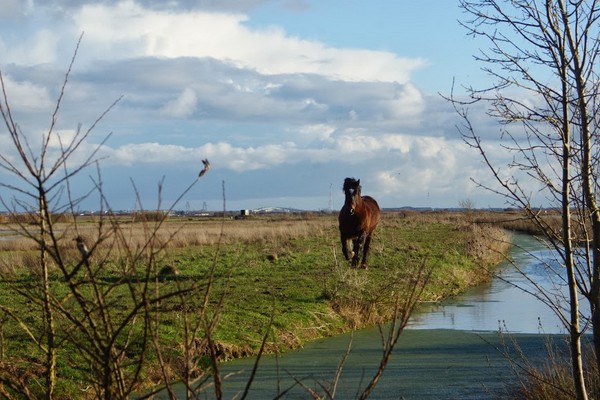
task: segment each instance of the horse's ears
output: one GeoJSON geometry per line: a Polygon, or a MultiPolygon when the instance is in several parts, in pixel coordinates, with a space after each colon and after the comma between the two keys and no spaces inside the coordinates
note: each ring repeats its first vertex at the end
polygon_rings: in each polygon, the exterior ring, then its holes
{"type": "Polygon", "coordinates": [[[358,179],[357,184],[358,185],[360,185],[360,179],[358,179]]]}

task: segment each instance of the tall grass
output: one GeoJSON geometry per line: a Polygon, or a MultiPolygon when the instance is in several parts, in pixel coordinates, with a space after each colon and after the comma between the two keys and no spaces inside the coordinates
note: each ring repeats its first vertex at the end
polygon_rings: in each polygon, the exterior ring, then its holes
{"type": "MultiPolygon", "coordinates": [[[[516,380],[507,385],[506,389],[505,398],[529,400],[569,400],[576,397],[569,352],[567,343],[563,343],[562,339],[552,338],[547,338],[545,345],[545,356],[543,362],[536,361],[540,357],[535,357],[532,361],[531,356],[525,355],[516,341],[512,339],[503,344],[507,359],[513,369],[516,380]]],[[[593,348],[591,344],[585,347],[583,351],[587,356],[582,359],[586,360],[584,367],[584,377],[589,400],[595,400],[600,399],[600,372],[593,356],[593,348]]]]}

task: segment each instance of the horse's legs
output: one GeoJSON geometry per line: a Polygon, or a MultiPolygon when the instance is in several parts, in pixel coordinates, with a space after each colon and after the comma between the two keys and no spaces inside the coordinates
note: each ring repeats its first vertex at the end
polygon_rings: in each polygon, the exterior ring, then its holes
{"type": "Polygon", "coordinates": [[[352,259],[352,267],[357,267],[359,263],[360,256],[361,250],[365,242],[366,236],[365,232],[362,232],[359,236],[359,237],[354,240],[354,255],[352,259]]]}
{"type": "Polygon", "coordinates": [[[368,259],[372,235],[368,234],[365,239],[364,246],[362,264],[362,268],[367,269],[368,265],[368,259]]]}
{"type": "Polygon", "coordinates": [[[349,254],[348,249],[348,239],[343,236],[341,238],[342,248],[342,250],[343,254],[346,259],[346,260],[350,260],[350,259],[354,254],[355,253],[349,254]]]}

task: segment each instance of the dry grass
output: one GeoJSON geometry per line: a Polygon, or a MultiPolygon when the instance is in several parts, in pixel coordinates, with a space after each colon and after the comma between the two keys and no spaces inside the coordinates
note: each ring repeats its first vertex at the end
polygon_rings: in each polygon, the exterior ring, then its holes
{"type": "MultiPolygon", "coordinates": [[[[82,236],[88,247],[97,242],[92,258],[97,261],[118,257],[132,249],[140,249],[148,243],[151,234],[155,235],[155,248],[164,248],[167,252],[214,245],[218,242],[244,244],[279,244],[289,239],[311,236],[322,236],[324,231],[335,227],[338,221],[330,215],[299,220],[277,219],[227,220],[180,220],[172,219],[157,231],[153,229],[151,223],[132,223],[120,226],[120,231],[118,235],[105,229],[100,231],[95,223],[74,224],[57,224],[57,228],[62,232],[59,243],[63,259],[69,263],[75,264],[81,259],[74,240],[75,236],[82,236]],[[103,236],[102,240],[98,241],[99,236],[103,236]]],[[[0,272],[12,274],[19,270],[34,271],[39,269],[31,266],[31,260],[37,260],[35,253],[38,246],[34,240],[28,237],[12,235],[4,237],[0,242],[0,272]]],[[[277,258],[282,250],[278,248],[271,256],[277,258]]]]}
{"type": "MultiPolygon", "coordinates": [[[[536,364],[522,356],[516,360],[511,360],[518,382],[517,387],[509,389],[509,397],[527,400],[567,400],[575,398],[575,392],[570,364],[570,358],[566,344],[558,345],[550,340],[546,345],[546,359],[542,365],[536,364]]],[[[600,399],[600,376],[591,345],[584,350],[584,377],[589,399],[600,399]]]]}
{"type": "MultiPolygon", "coordinates": [[[[138,218],[123,219],[118,222],[119,232],[117,236],[108,224],[101,228],[94,219],[86,217],[70,222],[56,223],[54,228],[60,235],[59,245],[66,257],[77,260],[78,256],[73,238],[81,235],[89,246],[98,241],[99,236],[105,238],[98,243],[95,253],[99,254],[125,247],[135,249],[147,243],[150,235],[154,234],[156,246],[168,249],[181,249],[205,245],[209,246],[217,243],[264,244],[278,245],[294,238],[321,236],[326,232],[337,231],[337,214],[308,214],[257,216],[243,220],[238,220],[227,218],[201,218],[169,217],[159,230],[154,229],[156,221],[142,221],[138,218]]],[[[516,220],[516,215],[509,213],[474,212],[428,212],[404,211],[406,212],[384,212],[385,225],[392,227],[407,224],[428,224],[434,222],[454,224],[465,230],[477,230],[469,235],[474,239],[468,244],[467,253],[483,262],[487,266],[498,262],[506,247],[507,236],[498,229],[490,228],[489,223],[516,220]]],[[[0,238],[0,259],[5,268],[9,266],[24,265],[28,254],[37,249],[37,244],[33,239],[17,233],[21,227],[13,223],[5,223],[0,226],[2,234],[0,238]]]]}
{"type": "Polygon", "coordinates": [[[170,245],[174,247],[181,247],[197,245],[214,244],[219,240],[222,230],[223,234],[221,239],[227,243],[239,242],[244,243],[268,243],[282,239],[286,239],[316,235],[322,235],[324,230],[333,227],[337,222],[334,217],[328,216],[301,220],[269,219],[237,220],[221,222],[217,221],[209,221],[182,225],[173,227],[167,226],[166,233],[171,234],[178,233],[170,245]]]}
{"type": "MultiPolygon", "coordinates": [[[[218,242],[227,243],[271,243],[279,240],[316,235],[322,235],[325,230],[336,226],[337,222],[336,216],[330,215],[320,215],[293,219],[284,217],[276,218],[252,218],[244,220],[223,219],[205,219],[169,218],[157,233],[153,228],[156,222],[141,222],[121,223],[119,227],[120,233],[119,237],[126,238],[128,248],[138,248],[148,242],[149,235],[154,234],[156,243],[163,245],[167,248],[183,248],[193,246],[212,245],[218,242]]],[[[100,235],[108,236],[109,227],[100,230],[97,224],[91,221],[75,224],[57,223],[55,229],[61,233],[59,245],[65,250],[75,250],[74,238],[79,235],[83,237],[86,244],[94,243],[100,235]]],[[[38,244],[32,239],[21,234],[11,233],[19,231],[19,226],[12,224],[4,224],[3,229],[4,234],[0,239],[0,252],[11,253],[11,257],[16,257],[15,252],[26,252],[35,250],[38,244]]],[[[107,250],[113,248],[114,243],[110,240],[103,240],[98,247],[98,251],[107,250]]]]}
{"type": "Polygon", "coordinates": [[[466,244],[466,254],[479,261],[479,264],[484,267],[493,266],[497,264],[505,259],[506,251],[511,239],[507,232],[489,224],[464,224],[461,228],[468,230],[470,239],[466,244]]]}

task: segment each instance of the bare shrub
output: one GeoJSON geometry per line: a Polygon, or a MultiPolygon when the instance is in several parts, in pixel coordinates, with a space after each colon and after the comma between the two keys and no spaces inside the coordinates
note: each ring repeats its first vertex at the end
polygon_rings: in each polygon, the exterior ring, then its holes
{"type": "Polygon", "coordinates": [[[468,224],[463,227],[469,231],[469,239],[466,243],[465,249],[465,253],[477,260],[478,264],[485,268],[496,265],[500,262],[505,259],[507,249],[510,245],[510,235],[505,231],[494,226],[479,224],[468,224]]]}
{"type": "MultiPolygon", "coordinates": [[[[517,382],[506,387],[508,394],[511,398],[517,398],[527,400],[569,400],[574,398],[576,393],[573,381],[568,344],[559,339],[554,339],[550,337],[545,340],[545,356],[542,364],[526,356],[515,339],[503,339],[503,350],[514,372],[517,382]]],[[[584,378],[590,399],[600,399],[600,373],[597,368],[592,352],[594,351],[593,346],[589,345],[583,348],[586,361],[584,365],[584,378]]]]}

